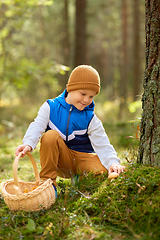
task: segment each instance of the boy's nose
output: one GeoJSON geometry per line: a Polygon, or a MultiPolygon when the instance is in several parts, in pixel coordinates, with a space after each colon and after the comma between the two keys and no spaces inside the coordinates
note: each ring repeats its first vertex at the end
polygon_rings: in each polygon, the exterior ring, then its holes
{"type": "Polygon", "coordinates": [[[89,102],[89,98],[85,97],[84,100],[85,103],[88,103],[89,102]]]}

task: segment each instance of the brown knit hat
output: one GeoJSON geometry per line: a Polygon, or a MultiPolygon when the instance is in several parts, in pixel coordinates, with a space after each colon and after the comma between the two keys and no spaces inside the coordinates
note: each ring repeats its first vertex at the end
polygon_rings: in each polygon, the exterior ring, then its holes
{"type": "Polygon", "coordinates": [[[100,90],[100,78],[98,73],[93,67],[86,65],[80,65],[74,69],[70,75],[67,86],[67,92],[69,92],[75,90],[84,89],[88,89],[96,91],[96,94],[98,94],[100,90]]]}

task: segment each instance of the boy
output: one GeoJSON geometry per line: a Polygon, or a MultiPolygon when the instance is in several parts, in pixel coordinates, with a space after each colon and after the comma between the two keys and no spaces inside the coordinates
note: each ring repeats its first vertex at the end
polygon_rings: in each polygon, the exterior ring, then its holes
{"type": "Polygon", "coordinates": [[[108,174],[115,172],[119,174],[123,171],[125,167],[120,165],[120,161],[113,147],[110,143],[101,122],[94,113],[94,104],[93,100],[94,96],[98,94],[100,90],[100,78],[98,72],[93,67],[86,65],[80,65],[73,70],[69,78],[67,86],[63,93],[56,98],[47,100],[41,107],[35,120],[30,125],[23,139],[23,145],[18,146],[16,150],[16,156],[22,151],[22,158],[28,152],[32,151],[36,146],[41,137],[40,152],[40,156],[41,168],[40,177],[45,180],[49,178],[53,179],[53,184],[56,188],[56,179],[57,175],[65,178],[69,178],[75,175],[84,175],[87,173],[92,172],[96,175],[104,172],[108,170],[108,174]]]}

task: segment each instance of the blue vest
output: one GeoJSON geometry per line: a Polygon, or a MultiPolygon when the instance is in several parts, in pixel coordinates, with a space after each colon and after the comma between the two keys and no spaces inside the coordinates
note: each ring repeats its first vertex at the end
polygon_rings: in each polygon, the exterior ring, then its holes
{"type": "Polygon", "coordinates": [[[58,131],[68,147],[73,150],[81,152],[86,152],[90,153],[94,151],[89,140],[87,132],[89,124],[94,115],[94,102],[92,102],[89,106],[85,107],[82,111],[79,110],[73,105],[68,104],[65,100],[65,98],[68,94],[66,90],[63,93],[56,98],[47,100],[48,105],[49,103],[50,109],[50,120],[46,130],[47,131],[51,129],[58,131]]]}

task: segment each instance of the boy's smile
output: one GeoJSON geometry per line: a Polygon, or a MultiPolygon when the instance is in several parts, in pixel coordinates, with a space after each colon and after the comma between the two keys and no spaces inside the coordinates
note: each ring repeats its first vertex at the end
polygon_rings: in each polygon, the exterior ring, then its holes
{"type": "Polygon", "coordinates": [[[69,92],[65,100],[66,100],[67,103],[70,104],[74,105],[77,109],[82,111],[83,109],[92,103],[93,98],[96,94],[96,91],[87,89],[84,89],[80,90],[76,90],[69,92]]]}

